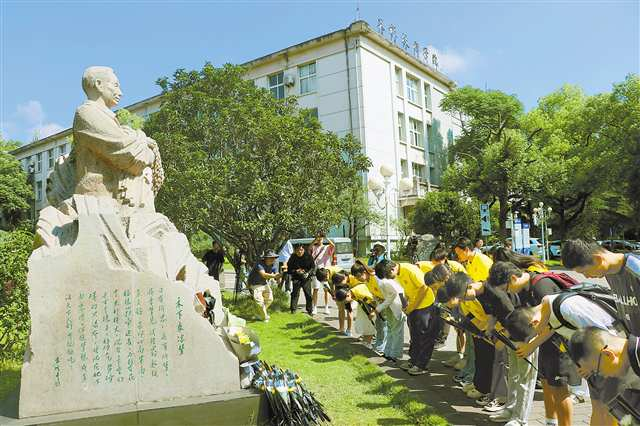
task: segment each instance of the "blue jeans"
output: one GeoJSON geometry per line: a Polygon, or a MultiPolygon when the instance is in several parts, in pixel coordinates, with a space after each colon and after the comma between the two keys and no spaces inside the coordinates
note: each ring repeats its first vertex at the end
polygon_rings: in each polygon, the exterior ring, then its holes
{"type": "Polygon", "coordinates": [[[383,352],[386,344],[387,336],[387,326],[386,321],[377,316],[375,322],[376,333],[375,346],[375,350],[379,352],[383,352]]]}
{"type": "Polygon", "coordinates": [[[475,374],[475,352],[473,344],[473,338],[470,332],[465,332],[466,336],[466,340],[464,356],[466,363],[465,367],[461,370],[459,374],[463,379],[464,381],[471,382],[473,381],[475,374]]]}
{"type": "Polygon", "coordinates": [[[406,316],[403,312],[400,318],[397,318],[391,310],[388,308],[382,312],[387,323],[388,330],[387,331],[386,342],[384,350],[384,356],[392,358],[401,358],[403,352],[404,338],[404,327],[406,320],[406,316]]]}

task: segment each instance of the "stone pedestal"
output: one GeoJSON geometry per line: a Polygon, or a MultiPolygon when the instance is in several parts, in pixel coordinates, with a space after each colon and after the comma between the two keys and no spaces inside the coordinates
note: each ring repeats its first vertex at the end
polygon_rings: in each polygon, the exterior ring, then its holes
{"type": "Polygon", "coordinates": [[[44,257],[32,256],[29,262],[29,304],[32,326],[29,344],[22,371],[19,411],[19,418],[136,405],[158,401],[167,401],[235,392],[240,389],[237,359],[209,322],[193,309],[194,291],[179,280],[173,281],[156,274],[139,262],[131,249],[126,246],[127,239],[120,228],[120,220],[116,215],[91,214],[78,217],[78,238],[73,244],[52,249],[44,257]]]}

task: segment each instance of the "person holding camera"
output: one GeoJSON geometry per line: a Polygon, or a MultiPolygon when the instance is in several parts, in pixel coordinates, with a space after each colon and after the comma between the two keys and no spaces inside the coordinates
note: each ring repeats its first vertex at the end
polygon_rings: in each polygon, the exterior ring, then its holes
{"type": "Polygon", "coordinates": [[[312,316],[313,308],[311,289],[311,281],[315,272],[315,263],[311,254],[306,251],[303,244],[299,244],[294,247],[294,252],[287,262],[287,273],[290,274],[292,281],[292,289],[290,307],[291,313],[296,313],[300,291],[302,288],[305,298],[305,308],[308,314],[312,316]]]}
{"type": "Polygon", "coordinates": [[[279,256],[272,250],[267,250],[262,254],[261,259],[253,269],[248,278],[248,284],[254,299],[261,309],[264,322],[268,322],[270,318],[267,311],[273,300],[273,295],[270,283],[274,282],[280,279],[280,275],[277,271],[275,260],[279,256]]]}

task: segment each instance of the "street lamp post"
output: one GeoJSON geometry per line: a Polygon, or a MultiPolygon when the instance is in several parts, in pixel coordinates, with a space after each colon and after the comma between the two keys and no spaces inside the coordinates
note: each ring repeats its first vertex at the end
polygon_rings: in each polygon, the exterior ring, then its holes
{"type": "Polygon", "coordinates": [[[552,212],[552,207],[547,207],[546,211],[543,202],[539,202],[539,207],[534,208],[534,216],[539,222],[541,230],[541,242],[543,246],[542,255],[542,259],[544,263],[549,259],[548,246],[548,219],[552,212]]]}
{"type": "Polygon", "coordinates": [[[368,183],[368,188],[373,192],[378,202],[384,194],[385,223],[386,249],[390,259],[391,257],[390,221],[390,214],[389,209],[391,192],[394,191],[402,192],[407,191],[413,188],[413,182],[408,178],[402,178],[399,183],[399,191],[391,187],[392,180],[391,179],[394,174],[394,170],[390,167],[386,165],[382,165],[379,170],[380,174],[383,178],[383,182],[382,186],[375,178],[369,178],[368,183]]]}

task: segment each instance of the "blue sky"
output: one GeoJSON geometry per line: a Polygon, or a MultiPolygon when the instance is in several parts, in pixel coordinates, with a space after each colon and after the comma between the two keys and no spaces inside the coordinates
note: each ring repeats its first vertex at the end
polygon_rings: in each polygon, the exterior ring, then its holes
{"type": "Polygon", "coordinates": [[[0,0],[1,57],[0,62],[0,125],[4,137],[29,142],[37,131],[41,137],[70,126],[75,108],[85,99],[80,85],[81,74],[88,65],[107,65],[115,69],[122,83],[124,94],[121,107],[159,93],[156,78],[172,74],[177,68],[198,69],[208,60],[217,66],[226,62],[240,63],[347,26],[356,18],[356,3],[360,8],[360,16],[374,27],[379,17],[407,34],[410,42],[433,45],[440,53],[440,67],[459,84],[497,89],[516,94],[528,110],[536,105],[537,99],[567,83],[580,85],[589,94],[611,90],[611,83],[623,80],[626,74],[640,71],[640,13],[638,1],[529,1],[525,2],[427,1],[396,2],[364,1],[282,1],[224,2],[202,1],[22,1],[0,0]]]}

